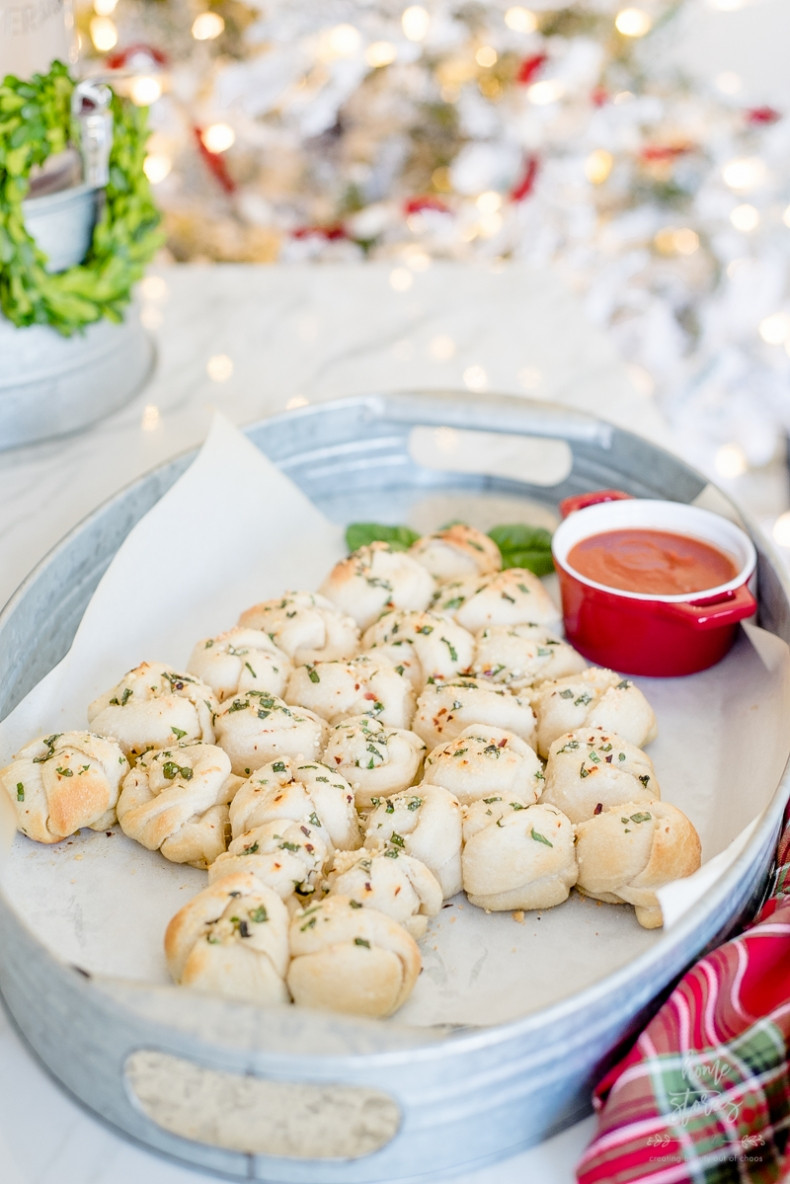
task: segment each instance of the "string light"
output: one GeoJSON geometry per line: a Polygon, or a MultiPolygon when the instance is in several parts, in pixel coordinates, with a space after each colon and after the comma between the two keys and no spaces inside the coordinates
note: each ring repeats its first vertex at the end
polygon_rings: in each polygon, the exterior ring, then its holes
{"type": "Polygon", "coordinates": [[[482,214],[490,214],[499,211],[502,205],[502,197],[497,191],[490,190],[479,194],[476,200],[477,207],[482,214]]]}
{"type": "Polygon", "coordinates": [[[614,156],[605,149],[597,149],[588,155],[585,162],[584,169],[586,178],[593,184],[601,184],[605,182],[611,173],[614,163],[614,156]]]}
{"type": "Polygon", "coordinates": [[[149,106],[158,100],[162,93],[162,83],[157,77],[150,75],[140,75],[131,80],[129,86],[129,96],[134,104],[138,106],[149,106]]]}
{"type": "Polygon", "coordinates": [[[635,38],[645,36],[652,27],[652,22],[648,13],[639,8],[629,7],[620,11],[615,18],[615,28],[624,36],[635,38]]]}
{"type": "Polygon", "coordinates": [[[782,344],[790,340],[790,315],[784,311],[765,317],[758,326],[758,331],[762,340],[768,344],[782,344]]]}
{"type": "Polygon", "coordinates": [[[397,50],[394,44],[384,40],[380,40],[372,43],[366,47],[364,56],[367,64],[372,68],[381,68],[394,62],[397,58],[397,50]]]}
{"type": "Polygon", "coordinates": [[[235,141],[235,132],[227,123],[217,123],[209,126],[201,133],[202,142],[211,153],[221,153],[227,151],[235,141]]]}
{"type": "Polygon", "coordinates": [[[774,540],[779,546],[786,547],[790,547],[790,511],[786,511],[778,517],[774,523],[772,530],[772,536],[774,540]]]}
{"type": "Polygon", "coordinates": [[[410,40],[417,42],[423,41],[427,36],[430,24],[430,16],[427,10],[419,5],[412,5],[405,9],[402,15],[401,22],[404,35],[410,40]]]}
{"type": "Polygon", "coordinates": [[[764,182],[766,174],[766,167],[764,161],[756,157],[750,157],[731,160],[722,167],[722,177],[726,185],[730,188],[737,191],[747,191],[755,189],[764,182]]]}
{"type": "Polygon", "coordinates": [[[94,0],[93,7],[96,14],[100,16],[110,16],[115,10],[117,6],[118,0],[94,0]]]}
{"type": "Polygon", "coordinates": [[[669,227],[658,231],[654,237],[654,244],[659,252],[666,255],[690,255],[698,250],[700,243],[698,234],[690,228],[677,228],[669,227]]]}
{"type": "Polygon", "coordinates": [[[119,37],[116,25],[109,17],[96,15],[90,19],[89,26],[91,40],[96,50],[101,53],[107,53],[117,45],[119,37]]]}
{"type": "Polygon", "coordinates": [[[565,93],[565,85],[560,79],[538,81],[528,88],[528,96],[531,102],[537,105],[547,105],[558,101],[565,93]]]}
{"type": "Polygon", "coordinates": [[[325,52],[325,59],[354,57],[358,52],[361,44],[361,34],[355,26],[346,23],[335,26],[327,31],[324,44],[325,52]]]}
{"type": "Polygon", "coordinates": [[[168,155],[153,152],[147,155],[144,162],[143,168],[146,176],[152,185],[156,185],[162,182],[170,173],[172,169],[172,160],[168,155]]]}
{"type": "Polygon", "coordinates": [[[208,11],[199,14],[192,23],[191,34],[193,38],[199,41],[206,41],[215,39],[221,35],[225,28],[224,18],[218,13],[208,11]]]}
{"type": "Polygon", "coordinates": [[[730,220],[732,224],[736,229],[746,233],[754,231],[760,225],[760,215],[757,209],[752,205],[747,203],[743,203],[731,211],[730,220]]]}
{"type": "Polygon", "coordinates": [[[520,6],[513,6],[505,12],[504,19],[506,26],[513,31],[521,33],[532,33],[537,29],[538,23],[536,15],[532,11],[520,6]]]}
{"type": "Polygon", "coordinates": [[[498,57],[497,51],[492,46],[482,46],[475,52],[475,59],[478,65],[483,68],[489,68],[496,64],[498,57]]]}

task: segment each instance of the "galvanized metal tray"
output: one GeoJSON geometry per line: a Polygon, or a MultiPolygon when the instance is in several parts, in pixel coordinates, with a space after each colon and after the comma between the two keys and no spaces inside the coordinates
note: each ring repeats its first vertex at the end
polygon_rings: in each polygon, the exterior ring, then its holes
{"type": "MultiPolygon", "coordinates": [[[[512,1154],[588,1113],[591,1087],[675,979],[699,953],[721,941],[748,914],[762,894],[790,784],[786,769],[745,848],[695,908],[630,962],[595,984],[537,1013],[490,1027],[420,1029],[306,1013],[296,1008],[264,1010],[162,987],[91,975],[54,957],[0,894],[0,991],[26,1040],[68,1090],[122,1132],[162,1154],[233,1178],[335,1184],[431,1178],[512,1154]]],[[[503,397],[419,392],[344,400],[272,417],[247,430],[250,437],[335,522],[358,518],[404,521],[425,497],[487,501],[505,498],[554,513],[560,498],[613,484],[635,495],[690,502],[712,492],[705,478],[666,451],[603,421],[553,405],[503,397]],[[442,432],[494,434],[545,451],[558,444],[566,459],[551,479],[458,469],[438,463],[442,432]]],[[[187,468],[192,456],[183,456],[149,474],[96,511],[37,567],[0,615],[1,719],[66,651],[93,590],[129,530],[187,468]]],[[[719,503],[752,535],[759,554],[760,625],[790,643],[790,600],[780,569],[760,535],[718,490],[719,503]]]]}

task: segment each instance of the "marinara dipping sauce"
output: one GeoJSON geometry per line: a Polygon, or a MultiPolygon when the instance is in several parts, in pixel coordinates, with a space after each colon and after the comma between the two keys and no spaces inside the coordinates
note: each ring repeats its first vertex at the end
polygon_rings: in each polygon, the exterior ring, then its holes
{"type": "Polygon", "coordinates": [[[566,639],[592,663],[624,673],[666,677],[697,673],[724,657],[735,639],[740,622],[756,612],[757,600],[749,585],[756,570],[756,549],[746,532],[725,517],[697,506],[667,500],[634,498],[619,490],[597,490],[564,499],[559,506],[562,519],[552,537],[552,550],[560,593],[566,639]]]}
{"type": "Polygon", "coordinates": [[[599,584],[629,592],[658,595],[673,595],[700,592],[728,583],[737,575],[739,569],[733,557],[711,544],[693,536],[653,529],[629,528],[606,531],[583,539],[568,550],[567,564],[581,575],[599,584]]]}

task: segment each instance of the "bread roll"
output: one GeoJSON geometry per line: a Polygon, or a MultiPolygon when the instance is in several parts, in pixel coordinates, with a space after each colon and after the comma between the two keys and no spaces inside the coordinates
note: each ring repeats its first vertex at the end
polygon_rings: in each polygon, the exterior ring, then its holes
{"type": "Polygon", "coordinates": [[[217,742],[230,756],[233,773],[245,777],[261,766],[279,757],[293,757],[307,761],[316,760],[320,755],[327,731],[326,720],[306,709],[288,705],[278,697],[255,691],[248,691],[225,701],[217,708],[215,719],[217,742]]]}
{"type": "Polygon", "coordinates": [[[553,806],[542,804],[525,805],[516,797],[509,795],[492,795],[465,808],[463,854],[462,858],[463,886],[471,903],[488,911],[550,908],[566,900],[577,877],[573,826],[564,814],[553,806]]]}
{"type": "Polygon", "coordinates": [[[582,729],[600,727],[614,732],[641,749],[657,735],[656,716],[646,698],[632,680],[607,669],[592,666],[579,674],[541,683],[529,696],[537,718],[536,745],[539,755],[546,757],[552,743],[565,733],[582,729]]]}
{"type": "Polygon", "coordinates": [[[508,686],[516,692],[549,679],[554,679],[577,673],[585,669],[587,664],[583,657],[566,642],[542,625],[528,623],[510,626],[497,625],[484,628],[476,634],[474,656],[470,665],[470,672],[508,686]]]}
{"type": "Polygon", "coordinates": [[[386,796],[412,784],[418,777],[426,750],[425,743],[413,731],[388,727],[372,717],[364,715],[347,719],[331,727],[323,756],[323,762],[341,774],[353,788],[357,809],[369,807],[373,798],[386,796]]]}
{"type": "Polygon", "coordinates": [[[660,788],[651,759],[639,748],[606,729],[595,728],[566,733],[550,745],[545,771],[545,784],[541,800],[560,809],[575,823],[581,822],[604,810],[627,801],[646,802],[660,797],[660,788]]]}
{"type": "Polygon", "coordinates": [[[361,640],[362,650],[374,658],[380,656],[392,663],[395,668],[408,678],[416,690],[420,691],[428,681],[441,681],[453,678],[469,667],[474,655],[474,638],[468,631],[449,618],[428,612],[393,611],[385,614],[365,631],[361,640]]]}
{"type": "Polygon", "coordinates": [[[526,803],[536,802],[543,789],[543,766],[534,750],[520,737],[504,729],[482,724],[472,724],[465,728],[452,740],[432,750],[425,759],[424,776],[429,783],[442,786],[454,794],[462,805],[496,793],[513,794],[526,803]]]}
{"type": "Polygon", "coordinates": [[[261,767],[241,785],[230,806],[231,831],[234,839],[262,823],[284,819],[296,822],[305,821],[319,832],[330,854],[336,849],[356,849],[361,845],[362,835],[353,790],[345,778],[322,763],[301,764],[292,758],[280,758],[261,767]]]}
{"type": "Polygon", "coordinates": [[[424,740],[429,751],[452,740],[471,724],[483,724],[503,729],[514,733],[530,744],[534,741],[536,725],[535,715],[529,701],[512,693],[507,687],[498,687],[486,679],[463,676],[442,683],[428,684],[418,698],[411,729],[424,740]]]}
{"type": "Polygon", "coordinates": [[[393,609],[420,610],[426,609],[436,589],[436,583],[426,568],[405,551],[395,549],[385,542],[374,542],[360,548],[337,564],[321,584],[319,592],[333,602],[340,610],[353,618],[363,630],[372,624],[382,613],[393,609]]]}
{"type": "Polygon", "coordinates": [[[281,696],[284,690],[293,667],[290,658],[261,630],[237,627],[213,637],[201,640],[195,645],[187,665],[187,670],[212,688],[219,701],[248,690],[255,690],[281,696]]]}
{"type": "Polygon", "coordinates": [[[405,929],[390,917],[372,908],[355,907],[350,898],[336,895],[310,906],[292,919],[290,930],[291,959],[287,981],[295,1003],[309,1007],[371,1017],[385,1017],[397,1011],[411,994],[422,965],[417,943],[405,929]]]}
{"type": "Polygon", "coordinates": [[[118,819],[123,832],[149,850],[159,850],[164,857],[174,862],[205,868],[226,848],[230,833],[228,805],[241,781],[231,773],[230,759],[219,746],[193,743],[143,753],[124,779],[117,807],[118,819]]]}
{"type": "Polygon", "coordinates": [[[502,564],[501,554],[497,545],[488,535],[473,526],[456,523],[421,537],[409,548],[409,554],[422,563],[437,581],[444,582],[482,575],[501,570],[502,564]]]}
{"type": "Polygon", "coordinates": [[[169,972],[176,982],[200,991],[213,993],[235,1000],[266,1005],[288,1003],[289,997],[284,981],[289,959],[287,910],[277,895],[249,874],[236,874],[202,890],[172,918],[166,929],[164,945],[169,972]]]}
{"type": "Polygon", "coordinates": [[[384,850],[394,855],[404,853],[423,862],[439,881],[445,900],[461,891],[461,807],[456,797],[443,787],[422,782],[413,788],[374,802],[374,808],[367,820],[365,846],[373,850],[384,850]]]}
{"type": "Polygon", "coordinates": [[[115,738],[127,755],[136,756],[147,749],[167,747],[182,740],[214,743],[213,721],[218,702],[211,688],[193,676],[175,671],[164,663],[144,662],[127,673],[121,681],[90,704],[87,712],[92,731],[115,738]]]}
{"type": "Polygon", "coordinates": [[[67,731],[36,739],[22,747],[7,766],[0,771],[0,785],[7,794],[16,812],[17,829],[33,840],[48,844],[55,843],[84,827],[102,831],[116,821],[116,808],[122,780],[131,767],[119,744],[113,740],[85,731],[67,731]]]}
{"type": "Polygon", "coordinates": [[[541,580],[527,569],[512,568],[484,576],[451,581],[439,587],[429,606],[432,611],[450,615],[460,624],[472,633],[492,625],[507,626],[530,623],[558,623],[560,612],[549,596],[541,580]]]}
{"type": "Polygon", "coordinates": [[[395,848],[390,847],[385,850],[370,850],[363,848],[354,852],[337,852],[325,886],[330,894],[340,894],[363,906],[377,909],[399,923],[417,940],[423,935],[429,918],[437,914],[441,908],[443,900],[442,889],[434,874],[420,861],[395,848]]]}
{"type": "Polygon", "coordinates": [[[409,726],[414,713],[415,695],[410,681],[391,664],[386,657],[373,653],[345,660],[325,661],[296,668],[290,677],[284,697],[287,702],[305,707],[333,723],[350,716],[369,714],[391,726],[405,728],[409,726]]]}
{"type": "Polygon", "coordinates": [[[294,909],[313,897],[328,862],[328,850],[318,828],[305,821],[294,822],[287,819],[278,819],[265,822],[252,828],[231,841],[226,852],[220,854],[209,867],[209,882],[214,883],[231,874],[242,872],[252,874],[294,909]]]}
{"type": "Polygon", "coordinates": [[[576,826],[576,845],[579,873],[577,888],[584,894],[609,903],[627,903],[634,906],[639,924],[646,928],[661,927],[663,919],[656,889],[672,881],[689,876],[699,868],[701,861],[701,844],[694,826],[681,810],[664,801],[635,801],[620,804],[576,826]]]}
{"type": "Polygon", "coordinates": [[[263,601],[245,610],[237,621],[239,626],[262,631],[297,664],[313,663],[317,661],[351,658],[358,650],[359,628],[352,618],[340,612],[331,601],[317,593],[304,591],[287,591],[283,596],[263,601]]]}

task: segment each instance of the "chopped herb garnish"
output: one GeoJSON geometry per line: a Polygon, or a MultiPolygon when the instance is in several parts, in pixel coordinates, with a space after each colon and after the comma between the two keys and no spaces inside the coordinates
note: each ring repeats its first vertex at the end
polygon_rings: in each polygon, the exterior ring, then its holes
{"type": "Polygon", "coordinates": [[[370,942],[364,938],[356,937],[353,944],[370,949],[370,942]]]}
{"type": "Polygon", "coordinates": [[[540,842],[550,847],[553,847],[553,843],[547,838],[532,827],[530,833],[533,840],[540,842]]]}
{"type": "Polygon", "coordinates": [[[73,772],[70,768],[58,766],[55,771],[60,775],[64,777],[73,777],[73,772]]]}
{"type": "Polygon", "coordinates": [[[267,911],[264,905],[259,905],[250,911],[249,916],[252,921],[256,923],[262,923],[268,921],[268,916],[267,911]]]}
{"type": "Polygon", "coordinates": [[[22,782],[18,782],[16,786],[16,795],[17,801],[25,801],[25,794],[24,785],[22,782]]]}

